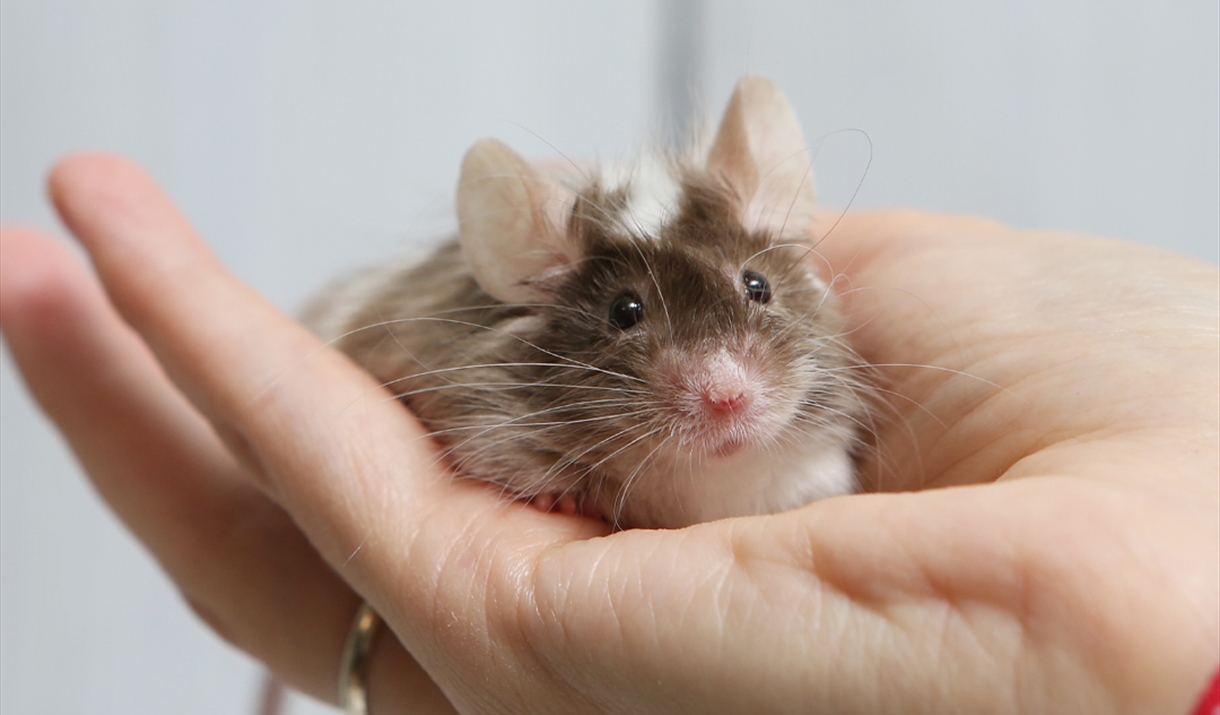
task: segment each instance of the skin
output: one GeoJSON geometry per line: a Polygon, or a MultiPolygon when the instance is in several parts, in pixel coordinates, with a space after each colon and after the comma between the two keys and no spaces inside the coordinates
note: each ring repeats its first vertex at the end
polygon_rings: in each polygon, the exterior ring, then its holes
{"type": "Polygon", "coordinates": [[[375,714],[441,712],[1187,713],[1220,660],[1220,273],[1214,265],[1138,245],[1071,234],[1021,231],[983,220],[895,211],[848,214],[818,247],[855,323],[853,340],[863,356],[880,367],[886,398],[866,474],[878,492],[826,500],[788,514],[726,520],[681,530],[608,533],[600,522],[505,504],[492,490],[447,476],[417,422],[364,374],[226,272],[148,175],[121,158],[84,154],[63,160],[49,178],[54,205],[93,261],[94,276],[62,245],[27,228],[4,228],[0,266],[0,317],[7,342],[34,395],[69,440],[99,491],[159,560],[203,619],[294,686],[333,702],[341,644],[361,597],[382,613],[397,638],[381,637],[372,659],[370,703],[375,714]]]}

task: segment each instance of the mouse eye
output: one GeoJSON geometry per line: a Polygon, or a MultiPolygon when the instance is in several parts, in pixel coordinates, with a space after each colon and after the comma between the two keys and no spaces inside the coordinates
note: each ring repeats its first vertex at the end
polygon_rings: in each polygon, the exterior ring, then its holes
{"type": "Polygon", "coordinates": [[[610,308],[609,317],[610,323],[621,330],[626,330],[637,324],[643,318],[643,306],[641,300],[633,294],[624,294],[616,298],[610,308]]]}
{"type": "Polygon", "coordinates": [[[758,273],[753,271],[748,271],[743,274],[742,278],[746,291],[746,295],[749,300],[765,304],[769,302],[772,296],[771,286],[765,277],[758,273]]]}

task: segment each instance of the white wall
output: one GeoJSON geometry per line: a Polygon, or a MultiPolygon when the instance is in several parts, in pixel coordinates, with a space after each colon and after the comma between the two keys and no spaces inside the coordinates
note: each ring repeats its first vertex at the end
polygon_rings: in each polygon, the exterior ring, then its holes
{"type": "MultiPolygon", "coordinates": [[[[859,206],[902,205],[988,215],[1019,226],[1094,232],[1163,246],[1220,261],[1220,51],[1217,46],[1220,6],[1213,0],[1134,2],[1127,0],[1023,0],[1019,2],[737,2],[710,0],[708,31],[710,97],[725,97],[735,78],[745,70],[771,75],[788,91],[811,141],[837,129],[854,128],[869,133],[875,156],[856,201],[859,206]]],[[[825,200],[847,202],[867,161],[867,145],[856,134],[829,136],[815,165],[825,200]]]]}
{"type": "MultiPolygon", "coordinates": [[[[105,148],[133,155],[153,170],[235,271],[286,308],[344,267],[369,262],[446,230],[459,155],[477,136],[498,135],[529,155],[552,155],[548,143],[575,157],[621,157],[683,103],[658,100],[676,75],[674,53],[661,49],[692,36],[697,55],[684,55],[710,112],[721,108],[737,75],[769,73],[787,90],[813,141],[825,138],[816,164],[824,200],[843,205],[860,183],[857,206],[902,205],[987,214],[1018,224],[1094,231],[1170,247],[1216,261],[1220,256],[1217,4],[1209,0],[1136,4],[1079,0],[1016,3],[754,2],[675,0],[663,14],[650,2],[445,3],[209,2],[4,0],[0,7],[0,218],[58,230],[42,195],[41,178],[55,157],[78,147],[105,148]],[[872,167],[862,136],[838,129],[863,129],[874,143],[872,167]],[[661,18],[679,18],[683,27],[664,26],[661,18]]],[[[0,708],[8,713],[249,713],[259,671],[197,624],[151,561],[100,504],[52,431],[24,394],[6,351],[0,361],[0,708]]]]}

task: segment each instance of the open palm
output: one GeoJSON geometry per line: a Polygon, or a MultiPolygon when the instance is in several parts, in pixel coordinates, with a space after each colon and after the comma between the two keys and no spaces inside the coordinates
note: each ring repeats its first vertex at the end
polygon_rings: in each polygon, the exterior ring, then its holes
{"type": "Polygon", "coordinates": [[[150,179],[130,163],[112,157],[82,156],[65,161],[52,176],[52,197],[93,260],[104,291],[61,246],[26,229],[4,229],[2,326],[32,391],[66,435],[101,492],[155,554],[202,616],[223,635],[305,690],[331,699],[342,641],[356,604],[364,598],[384,616],[404,646],[385,638],[374,653],[370,696],[373,712],[835,712],[1185,712],[1220,658],[1220,366],[1217,267],[1135,245],[1065,234],[1022,232],[981,220],[892,212],[852,215],[814,227],[823,261],[854,320],[854,344],[877,368],[883,407],[865,473],[874,493],[830,499],[787,514],[726,520],[680,530],[607,533],[603,524],[505,504],[494,491],[448,478],[416,421],[366,376],[226,273],[150,179]]]}

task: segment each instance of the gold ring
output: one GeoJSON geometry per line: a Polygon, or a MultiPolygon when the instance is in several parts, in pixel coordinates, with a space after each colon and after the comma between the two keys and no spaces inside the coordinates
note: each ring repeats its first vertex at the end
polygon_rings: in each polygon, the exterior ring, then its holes
{"type": "Polygon", "coordinates": [[[380,616],[366,603],[362,602],[351,625],[342,654],[339,684],[339,705],[349,715],[369,715],[367,695],[367,670],[370,653],[382,622],[380,616]]]}

